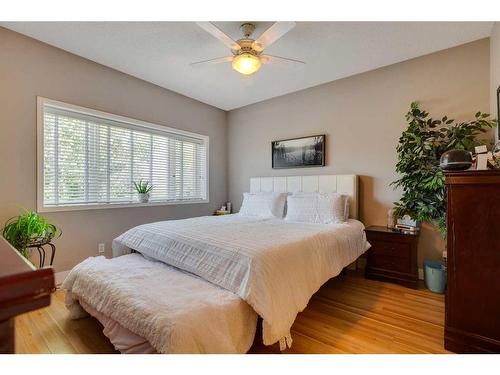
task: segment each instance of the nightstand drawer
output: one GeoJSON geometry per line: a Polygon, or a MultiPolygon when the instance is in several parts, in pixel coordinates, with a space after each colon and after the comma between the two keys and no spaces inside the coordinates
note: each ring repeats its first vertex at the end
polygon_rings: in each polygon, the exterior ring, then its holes
{"type": "Polygon", "coordinates": [[[410,256],[404,257],[400,257],[384,255],[380,255],[375,253],[376,254],[370,254],[369,257],[370,266],[373,268],[383,269],[383,270],[400,272],[407,273],[411,273],[411,267],[410,256]]]}
{"type": "Polygon", "coordinates": [[[371,252],[377,255],[400,258],[409,259],[411,254],[411,248],[409,244],[397,242],[381,241],[373,241],[372,245],[371,252]]]}

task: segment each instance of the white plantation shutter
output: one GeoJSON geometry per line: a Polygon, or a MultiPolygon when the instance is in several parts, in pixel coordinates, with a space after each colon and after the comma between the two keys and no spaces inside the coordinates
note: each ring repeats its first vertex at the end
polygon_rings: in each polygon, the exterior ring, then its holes
{"type": "Polygon", "coordinates": [[[119,117],[124,121],[116,120],[118,116],[101,114],[97,116],[93,110],[91,114],[64,107],[59,103],[55,105],[44,103],[42,107],[43,111],[43,148],[43,165],[42,198],[44,208],[64,206],[122,204],[137,203],[137,194],[133,187],[133,181],[145,180],[150,181],[153,186],[150,202],[193,202],[207,200],[207,161],[208,141],[207,137],[150,124],[152,126],[137,125],[137,121],[119,117]]]}

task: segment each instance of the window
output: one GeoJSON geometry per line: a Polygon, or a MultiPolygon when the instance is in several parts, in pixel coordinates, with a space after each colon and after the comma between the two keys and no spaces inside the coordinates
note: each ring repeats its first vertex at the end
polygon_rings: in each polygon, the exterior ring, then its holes
{"type": "Polygon", "coordinates": [[[63,103],[42,98],[38,98],[38,207],[40,211],[49,211],[71,209],[97,208],[128,205],[139,205],[132,181],[149,180],[153,186],[149,204],[193,203],[208,202],[208,137],[63,103]]]}

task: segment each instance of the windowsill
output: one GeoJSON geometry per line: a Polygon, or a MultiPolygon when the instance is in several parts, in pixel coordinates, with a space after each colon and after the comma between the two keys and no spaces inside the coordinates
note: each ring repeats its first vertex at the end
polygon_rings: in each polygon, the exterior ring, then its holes
{"type": "Polygon", "coordinates": [[[209,203],[209,198],[204,200],[187,200],[162,202],[134,203],[119,203],[97,204],[88,204],[61,206],[38,206],[37,211],[41,213],[55,212],[74,211],[79,211],[101,209],[129,208],[134,207],[150,207],[161,206],[174,205],[197,204],[202,204],[209,203]]]}

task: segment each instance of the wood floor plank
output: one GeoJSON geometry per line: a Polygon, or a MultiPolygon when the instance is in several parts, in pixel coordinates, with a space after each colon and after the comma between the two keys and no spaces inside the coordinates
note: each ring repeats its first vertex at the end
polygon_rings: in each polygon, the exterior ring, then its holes
{"type": "Polygon", "coordinates": [[[23,314],[15,318],[15,343],[16,353],[23,353],[46,354],[50,354],[50,351],[47,345],[36,329],[30,321],[30,314],[23,314]]]}
{"type": "Polygon", "coordinates": [[[316,300],[311,302],[310,306],[315,309],[321,309],[328,313],[332,314],[345,312],[368,319],[375,324],[380,323],[388,324],[395,327],[402,328],[409,331],[432,336],[438,338],[442,337],[442,325],[436,325],[436,324],[420,320],[404,315],[396,314],[386,310],[376,311],[375,309],[372,311],[368,311],[339,302],[331,301],[316,300]]]}
{"type": "Polygon", "coordinates": [[[105,337],[102,332],[102,327],[97,321],[90,319],[72,320],[68,319],[68,313],[64,304],[64,292],[58,291],[54,296],[53,305],[58,308],[47,309],[48,313],[59,328],[65,334],[77,353],[85,354],[86,353],[114,353],[115,351],[113,346],[105,337]],[[96,336],[102,339],[96,340],[96,336]]]}
{"type": "MultiPolygon", "coordinates": [[[[352,353],[446,353],[443,346],[444,320],[444,296],[430,292],[422,287],[416,290],[406,288],[398,285],[366,279],[359,273],[351,271],[344,276],[340,276],[327,282],[313,297],[305,310],[299,314],[292,328],[293,345],[282,353],[329,354],[352,353]]],[[[90,317],[78,320],[70,320],[64,304],[64,292],[60,290],[54,294],[51,306],[16,318],[16,352],[21,353],[116,353],[112,345],[102,332],[102,326],[94,319],[90,317]]],[[[280,353],[278,345],[264,346],[257,339],[249,353],[280,353]]]]}

